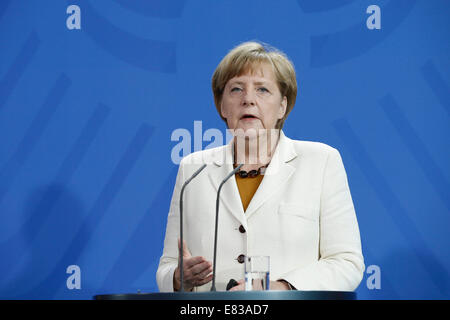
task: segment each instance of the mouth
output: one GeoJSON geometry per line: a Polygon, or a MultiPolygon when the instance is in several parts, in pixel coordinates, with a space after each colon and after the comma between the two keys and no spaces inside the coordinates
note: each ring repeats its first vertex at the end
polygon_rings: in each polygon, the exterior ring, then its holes
{"type": "Polygon", "coordinates": [[[248,121],[255,120],[259,119],[255,116],[250,114],[245,114],[239,119],[241,120],[248,121]]]}

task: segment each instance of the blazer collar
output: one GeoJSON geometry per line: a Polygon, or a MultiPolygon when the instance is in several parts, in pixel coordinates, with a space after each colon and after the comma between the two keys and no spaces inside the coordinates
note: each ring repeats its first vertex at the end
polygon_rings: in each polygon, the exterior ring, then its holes
{"type": "MultiPolygon", "coordinates": [[[[293,141],[285,136],[284,132],[281,129],[279,141],[269,165],[266,170],[263,180],[254,195],[245,213],[244,212],[235,177],[232,177],[223,185],[220,197],[221,204],[225,206],[241,223],[246,228],[246,220],[253,214],[284,185],[295,171],[295,167],[288,163],[298,156],[293,145],[293,141]]],[[[212,163],[214,164],[208,172],[211,181],[217,191],[220,184],[229,172],[233,171],[233,139],[225,146],[219,147],[213,155],[212,163]]]]}

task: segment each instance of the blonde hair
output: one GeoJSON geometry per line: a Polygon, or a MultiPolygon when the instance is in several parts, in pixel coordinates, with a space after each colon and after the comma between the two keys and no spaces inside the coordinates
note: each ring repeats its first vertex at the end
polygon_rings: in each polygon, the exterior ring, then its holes
{"type": "Polygon", "coordinates": [[[277,49],[262,43],[252,41],[240,44],[231,50],[222,60],[217,67],[212,78],[212,89],[216,108],[221,118],[226,122],[226,120],[221,113],[221,103],[224,89],[228,81],[234,77],[242,75],[248,72],[253,72],[262,63],[269,63],[272,67],[282,97],[287,97],[287,107],[284,117],[277,122],[276,128],[281,130],[288,115],[293,108],[295,104],[297,93],[297,86],[295,70],[292,63],[285,54],[277,49]]]}

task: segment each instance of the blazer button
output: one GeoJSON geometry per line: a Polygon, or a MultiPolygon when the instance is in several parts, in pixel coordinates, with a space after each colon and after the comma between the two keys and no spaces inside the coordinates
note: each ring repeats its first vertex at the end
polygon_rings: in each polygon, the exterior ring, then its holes
{"type": "Polygon", "coordinates": [[[245,233],[246,231],[244,227],[242,226],[244,225],[240,225],[239,230],[241,233],[245,233]]]}
{"type": "Polygon", "coordinates": [[[237,261],[242,264],[243,262],[244,264],[245,255],[242,254],[238,256],[237,261]]]}

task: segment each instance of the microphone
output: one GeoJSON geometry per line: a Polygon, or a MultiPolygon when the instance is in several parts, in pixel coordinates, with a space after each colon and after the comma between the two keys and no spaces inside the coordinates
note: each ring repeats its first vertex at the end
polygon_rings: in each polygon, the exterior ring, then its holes
{"type": "Polygon", "coordinates": [[[207,164],[203,164],[190,178],[185,181],[181,189],[180,194],[180,199],[179,203],[180,211],[180,245],[181,249],[179,253],[180,259],[179,257],[180,263],[180,280],[181,284],[180,288],[180,292],[184,292],[184,282],[183,261],[183,195],[185,187],[207,166],[207,164]]]}
{"type": "Polygon", "coordinates": [[[218,225],[219,205],[220,193],[221,189],[225,182],[239,171],[239,170],[243,165],[244,164],[239,164],[233,171],[229,173],[226,177],[221,183],[218,189],[216,201],[216,207],[215,228],[214,249],[213,267],[213,271],[212,286],[210,291],[216,291],[215,283],[216,273],[216,259],[217,251],[218,225]]]}

